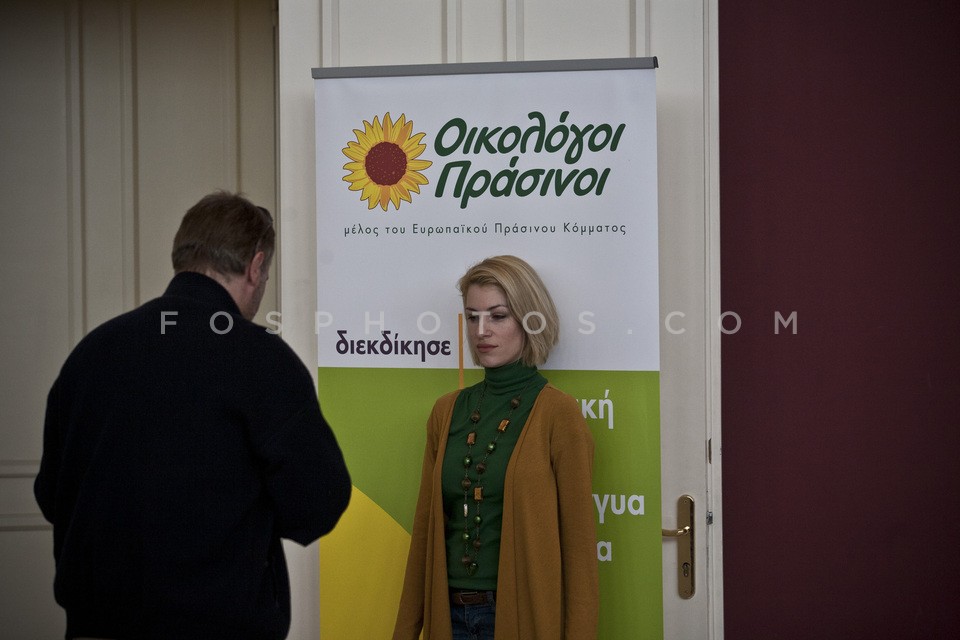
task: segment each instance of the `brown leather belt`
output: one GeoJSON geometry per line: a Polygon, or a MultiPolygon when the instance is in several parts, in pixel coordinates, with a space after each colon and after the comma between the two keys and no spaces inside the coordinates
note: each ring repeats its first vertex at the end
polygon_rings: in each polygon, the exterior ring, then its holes
{"type": "Polygon", "coordinates": [[[494,602],[496,599],[496,591],[465,591],[450,589],[450,597],[451,603],[455,605],[471,605],[484,604],[488,602],[488,593],[492,596],[494,602]]]}

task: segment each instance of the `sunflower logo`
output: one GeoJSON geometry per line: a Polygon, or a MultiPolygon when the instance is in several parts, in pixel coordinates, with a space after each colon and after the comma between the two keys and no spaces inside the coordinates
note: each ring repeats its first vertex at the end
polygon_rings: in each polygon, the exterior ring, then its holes
{"type": "Polygon", "coordinates": [[[406,120],[404,114],[394,123],[388,111],[383,118],[383,125],[376,116],[372,122],[364,121],[364,130],[354,129],[357,141],[350,141],[342,151],[345,156],[351,160],[342,167],[351,173],[342,179],[350,184],[349,191],[361,191],[360,199],[368,202],[368,209],[372,209],[378,205],[386,212],[390,203],[398,210],[401,201],[411,202],[411,192],[420,194],[420,185],[426,185],[429,181],[419,172],[433,165],[431,161],[417,159],[427,147],[421,141],[425,134],[421,132],[411,136],[414,122],[406,120]]]}

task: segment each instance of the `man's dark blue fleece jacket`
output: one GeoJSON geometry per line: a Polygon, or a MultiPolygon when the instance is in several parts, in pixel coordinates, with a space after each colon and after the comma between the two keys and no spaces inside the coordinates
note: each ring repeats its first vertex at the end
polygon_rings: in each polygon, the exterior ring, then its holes
{"type": "Polygon", "coordinates": [[[49,393],[44,434],[44,451],[34,493],[45,517],[54,525],[55,597],[67,614],[66,637],[169,639],[278,639],[286,637],[290,622],[289,581],[280,538],[306,545],[332,529],[347,506],[352,486],[339,446],[320,409],[310,373],[292,350],[277,336],[244,319],[224,286],[202,274],[184,272],[175,276],[164,295],[95,329],[75,347],[49,393]]]}

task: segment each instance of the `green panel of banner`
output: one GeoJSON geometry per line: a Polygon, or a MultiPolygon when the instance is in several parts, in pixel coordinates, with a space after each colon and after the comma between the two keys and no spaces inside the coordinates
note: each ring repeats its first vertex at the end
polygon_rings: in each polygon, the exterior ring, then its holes
{"type": "MultiPolygon", "coordinates": [[[[323,539],[321,585],[325,606],[321,626],[330,632],[326,637],[338,637],[348,628],[366,638],[388,637],[399,598],[425,440],[425,423],[435,398],[458,387],[458,370],[325,368],[319,370],[319,391],[324,413],[337,433],[363,507],[355,511],[353,502],[344,519],[362,520],[323,539]],[[381,599],[380,611],[388,620],[356,615],[370,597],[381,599]],[[393,548],[392,557],[372,563],[372,554],[385,547],[393,548]],[[350,576],[354,589],[344,582],[344,574],[350,576]]],[[[581,405],[596,445],[594,482],[601,589],[600,639],[616,640],[624,637],[657,638],[662,636],[660,460],[659,455],[659,372],[544,370],[544,375],[556,386],[574,396],[581,405]]],[[[481,370],[466,370],[465,386],[480,381],[481,370]]]]}

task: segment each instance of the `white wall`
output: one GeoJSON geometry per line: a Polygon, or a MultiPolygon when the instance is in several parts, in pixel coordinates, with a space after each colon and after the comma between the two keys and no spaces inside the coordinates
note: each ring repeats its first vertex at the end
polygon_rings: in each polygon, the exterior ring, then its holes
{"type": "MultiPolygon", "coordinates": [[[[0,191],[3,195],[0,246],[8,270],[2,281],[0,381],[0,617],[0,636],[11,640],[62,637],[64,619],[52,596],[53,566],[51,529],[41,516],[31,494],[41,451],[43,411],[47,392],[69,350],[90,328],[161,293],[172,274],[169,253],[177,223],[190,205],[213,188],[241,189],[256,201],[276,211],[276,129],[274,11],[272,0],[217,0],[200,3],[181,0],[4,0],[0,7],[0,191]]],[[[261,313],[277,308],[276,288],[270,288],[261,313]]]]}

